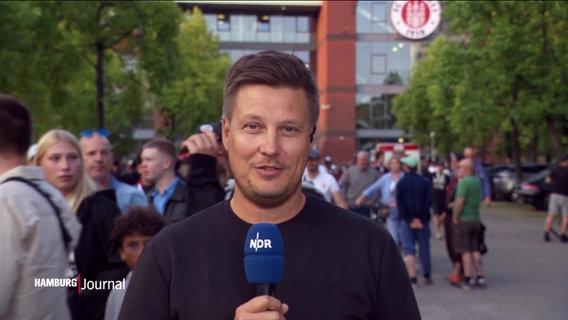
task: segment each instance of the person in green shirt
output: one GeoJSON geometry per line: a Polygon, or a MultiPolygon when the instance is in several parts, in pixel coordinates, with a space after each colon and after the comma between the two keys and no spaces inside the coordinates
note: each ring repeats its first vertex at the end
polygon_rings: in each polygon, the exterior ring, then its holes
{"type": "Polygon", "coordinates": [[[466,158],[459,162],[458,171],[458,175],[460,179],[457,186],[454,213],[452,217],[454,224],[454,234],[455,248],[456,252],[461,254],[464,271],[464,280],[460,286],[464,289],[469,290],[473,284],[481,287],[485,286],[485,281],[479,246],[479,236],[481,232],[480,210],[479,210],[482,191],[480,180],[474,174],[474,166],[472,161],[466,158]],[[477,279],[473,279],[473,270],[475,266],[477,279]]]}

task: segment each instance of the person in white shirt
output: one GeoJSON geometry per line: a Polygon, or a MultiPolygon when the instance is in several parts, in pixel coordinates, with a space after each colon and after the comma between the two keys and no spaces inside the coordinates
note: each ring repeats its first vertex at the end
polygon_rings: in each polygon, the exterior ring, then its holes
{"type": "Polygon", "coordinates": [[[315,151],[309,154],[307,165],[307,170],[305,171],[303,179],[313,184],[313,186],[323,194],[325,199],[329,202],[332,202],[338,206],[347,209],[348,207],[340,192],[339,186],[335,178],[330,174],[326,172],[322,172],[319,168],[319,154],[315,151]]]}

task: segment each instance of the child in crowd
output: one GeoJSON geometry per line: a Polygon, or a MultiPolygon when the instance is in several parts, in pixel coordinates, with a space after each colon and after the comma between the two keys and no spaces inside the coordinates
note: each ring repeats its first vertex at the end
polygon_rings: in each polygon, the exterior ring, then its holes
{"type": "Polygon", "coordinates": [[[118,318],[127,287],[133,271],[144,248],[147,242],[165,226],[166,222],[152,205],[147,207],[132,207],[124,214],[116,219],[112,232],[111,237],[119,248],[120,255],[123,261],[127,264],[131,271],[127,274],[125,288],[112,290],[107,301],[105,313],[105,320],[116,320],[118,318]]]}

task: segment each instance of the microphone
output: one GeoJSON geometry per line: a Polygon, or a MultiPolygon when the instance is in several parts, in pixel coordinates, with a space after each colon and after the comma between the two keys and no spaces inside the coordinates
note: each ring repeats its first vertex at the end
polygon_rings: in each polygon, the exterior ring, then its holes
{"type": "Polygon", "coordinates": [[[246,277],[248,282],[256,285],[257,291],[257,295],[266,295],[275,296],[276,288],[276,284],[280,283],[282,278],[284,267],[284,252],[283,241],[279,230],[276,225],[268,223],[260,223],[253,225],[249,228],[245,242],[244,252],[245,256],[244,261],[246,277]]]}

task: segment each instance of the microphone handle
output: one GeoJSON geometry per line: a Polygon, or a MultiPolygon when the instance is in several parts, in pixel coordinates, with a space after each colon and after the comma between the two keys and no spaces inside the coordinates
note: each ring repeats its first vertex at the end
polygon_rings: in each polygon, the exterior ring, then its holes
{"type": "Polygon", "coordinates": [[[257,296],[267,295],[271,296],[275,296],[276,292],[276,284],[272,283],[273,284],[257,284],[256,286],[257,292],[257,296]]]}

